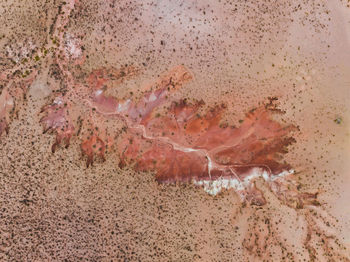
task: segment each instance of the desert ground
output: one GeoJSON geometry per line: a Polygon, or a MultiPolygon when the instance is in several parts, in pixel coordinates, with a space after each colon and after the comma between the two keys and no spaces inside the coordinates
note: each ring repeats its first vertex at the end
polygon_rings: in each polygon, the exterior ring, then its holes
{"type": "MultiPolygon", "coordinates": [[[[7,123],[0,138],[0,261],[311,261],[350,261],[350,254],[350,65],[350,8],[348,2],[335,0],[259,1],[168,1],[114,1],[78,0],[21,1],[1,0],[0,8],[0,115],[7,123]],[[285,113],[274,116],[276,121],[298,127],[293,134],[295,141],[281,159],[293,167],[300,192],[317,192],[317,206],[294,208],[276,197],[262,178],[256,180],[257,187],[264,193],[267,203],[262,206],[254,206],[241,201],[235,190],[225,190],[213,196],[191,183],[158,183],[154,172],[135,171],[134,166],[119,167],[120,156],[113,150],[106,152],[105,161],[98,157],[88,167],[81,146],[84,132],[73,135],[67,148],[62,143],[52,153],[52,146],[55,142],[55,132],[44,132],[42,107],[51,103],[55,96],[73,89],[71,100],[75,105],[70,114],[85,117],[87,110],[83,100],[79,100],[80,89],[69,87],[85,82],[90,73],[100,68],[135,68],[135,74],[125,80],[113,79],[108,82],[108,94],[121,99],[141,99],[145,87],[179,64],[191,73],[192,79],[170,96],[173,101],[185,98],[192,101],[204,101],[205,109],[224,102],[226,109],[222,121],[238,127],[248,111],[275,96],[279,107],[285,113]]],[[[89,115],[90,121],[108,133],[123,132],[122,121],[102,122],[96,112],[89,115]]]]}

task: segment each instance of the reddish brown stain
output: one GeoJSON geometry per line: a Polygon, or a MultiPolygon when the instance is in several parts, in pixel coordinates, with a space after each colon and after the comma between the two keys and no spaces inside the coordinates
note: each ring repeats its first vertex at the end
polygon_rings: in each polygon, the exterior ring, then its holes
{"type": "Polygon", "coordinates": [[[56,138],[55,142],[52,146],[52,150],[53,154],[56,150],[56,148],[61,144],[62,140],[67,148],[70,144],[70,140],[75,130],[72,121],[69,116],[68,105],[59,96],[53,103],[54,104],[44,106],[41,111],[45,112],[45,116],[41,118],[40,122],[44,124],[44,134],[48,131],[56,133],[56,138]]]}
{"type": "MultiPolygon", "coordinates": [[[[207,161],[204,155],[198,152],[191,152],[185,153],[180,150],[176,150],[176,146],[205,150],[217,164],[234,168],[243,173],[246,165],[249,170],[253,166],[267,166],[275,175],[291,166],[279,162],[282,154],[286,152],[285,148],[295,140],[289,134],[294,128],[290,126],[283,126],[272,119],[273,111],[264,107],[259,108],[248,114],[241,126],[237,128],[227,127],[220,127],[220,120],[225,107],[220,106],[210,110],[202,117],[195,114],[204,104],[186,105],[183,101],[174,106],[170,107],[169,111],[164,113],[165,116],[157,118],[156,116],[149,120],[145,127],[150,136],[156,139],[148,139],[141,136],[135,136],[133,140],[145,140],[154,145],[148,151],[142,147],[138,148],[142,155],[135,159],[135,148],[131,159],[145,170],[153,170],[157,172],[157,181],[190,181],[194,179],[213,179],[217,177],[210,177],[206,168],[207,161]],[[167,139],[164,143],[163,137],[167,139]],[[241,165],[238,169],[237,165],[241,165]],[[160,159],[156,161],[151,160],[160,159]]],[[[127,144],[123,152],[128,150],[127,144]]],[[[220,171],[217,176],[223,175],[220,171]]]]}
{"type": "Polygon", "coordinates": [[[110,87],[111,81],[114,85],[119,84],[137,74],[139,72],[138,71],[135,67],[131,66],[127,66],[119,69],[113,68],[104,68],[93,70],[89,75],[86,81],[88,85],[89,86],[90,86],[92,90],[97,90],[102,88],[103,87],[110,87]]]}
{"type": "Polygon", "coordinates": [[[105,158],[105,154],[106,146],[104,141],[99,137],[95,135],[91,135],[91,137],[85,140],[81,145],[82,152],[87,156],[87,166],[88,168],[91,164],[92,165],[94,158],[95,155],[101,158],[104,162],[105,158]]]}

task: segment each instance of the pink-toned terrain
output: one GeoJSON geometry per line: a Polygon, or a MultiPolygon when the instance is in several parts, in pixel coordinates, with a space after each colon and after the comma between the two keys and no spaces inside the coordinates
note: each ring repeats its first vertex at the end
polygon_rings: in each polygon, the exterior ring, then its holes
{"type": "Polygon", "coordinates": [[[350,181],[349,152],[350,46],[350,30],[342,24],[350,23],[350,9],[345,2],[298,2],[196,1],[103,1],[37,2],[35,6],[8,1],[1,6],[5,28],[1,33],[0,112],[0,176],[0,260],[9,261],[350,261],[350,209],[348,205],[350,181]]]}

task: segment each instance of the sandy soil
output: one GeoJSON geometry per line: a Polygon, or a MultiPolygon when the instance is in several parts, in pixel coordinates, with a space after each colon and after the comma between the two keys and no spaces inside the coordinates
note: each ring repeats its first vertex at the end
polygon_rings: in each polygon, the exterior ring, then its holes
{"type": "MultiPolygon", "coordinates": [[[[0,81],[0,93],[12,86],[29,86],[15,92],[17,96],[9,121],[9,133],[2,133],[0,145],[0,261],[349,261],[350,233],[350,163],[350,9],[346,1],[194,1],[80,1],[75,3],[62,31],[55,29],[70,3],[54,1],[1,1],[0,6],[0,81]],[[66,41],[63,48],[71,62],[64,64],[65,70],[81,82],[93,69],[131,65],[138,69],[138,75],[114,86],[107,91],[121,99],[141,97],[143,87],[174,66],[184,65],[195,78],[172,96],[174,100],[184,98],[203,100],[208,106],[224,102],[228,108],[224,120],[237,126],[246,112],[271,96],[279,97],[279,105],[286,113],[275,118],[281,122],[297,125],[300,130],[294,134],[296,143],[289,147],[284,159],[297,171],[302,191],[317,192],[322,209],[315,211],[315,220],[320,219],[332,225],[320,231],[326,238],[311,236],[310,244],[305,244],[308,237],[308,222],[304,212],[282,204],[260,178],[257,183],[264,193],[268,203],[261,207],[243,205],[233,190],[225,191],[216,196],[209,196],[202,188],[189,184],[160,185],[156,182],[152,172],[136,172],[130,167],[118,169],[118,155],[112,152],[106,154],[106,162],[98,160],[88,169],[80,148],[80,137],[74,136],[68,149],[61,147],[53,154],[50,149],[56,137],[48,133],[43,134],[43,127],[40,123],[42,106],[49,103],[54,95],[65,87],[63,83],[71,76],[61,74],[56,55],[64,43],[55,43],[61,35],[66,41]],[[315,255],[310,249],[311,245],[316,251],[315,255]]],[[[120,122],[108,126],[109,130],[121,130],[120,122]]]]}

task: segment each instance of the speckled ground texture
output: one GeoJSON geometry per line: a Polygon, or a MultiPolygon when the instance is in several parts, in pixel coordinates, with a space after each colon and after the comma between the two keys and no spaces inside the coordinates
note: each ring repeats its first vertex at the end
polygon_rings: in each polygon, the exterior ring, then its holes
{"type": "MultiPolygon", "coordinates": [[[[350,52],[350,2],[337,0],[255,1],[225,0],[184,1],[119,1],[73,0],[23,1],[1,0],[0,6],[0,261],[288,261],[350,261],[350,52]],[[213,196],[194,184],[173,179],[177,183],[160,183],[160,171],[140,170],[129,163],[121,169],[120,138],[128,130],[121,119],[108,118],[108,100],[97,100],[94,108],[86,90],[87,86],[124,101],[142,99],[150,82],[161,89],[167,72],[180,72],[187,71],[192,80],[184,83],[184,74],[179,76],[179,89],[169,95],[169,101],[201,101],[205,111],[226,104],[221,124],[238,127],[245,124],[245,113],[272,98],[278,98],[276,107],[285,113],[272,116],[280,124],[296,126],[291,144],[278,161],[292,167],[297,184],[288,184],[284,196],[271,189],[271,181],[258,178],[253,182],[263,195],[263,203],[242,198],[231,188],[213,196]],[[76,120],[74,132],[69,141],[64,139],[57,144],[57,137],[70,138],[70,126],[63,125],[64,129],[45,130],[52,123],[45,120],[45,111],[61,106],[52,99],[66,95],[63,112],[76,120]],[[309,203],[305,200],[307,196],[316,197],[309,203]]],[[[166,105],[159,110],[159,116],[167,115],[166,105]]],[[[177,84],[171,75],[170,82],[174,88],[177,84]]]]}

